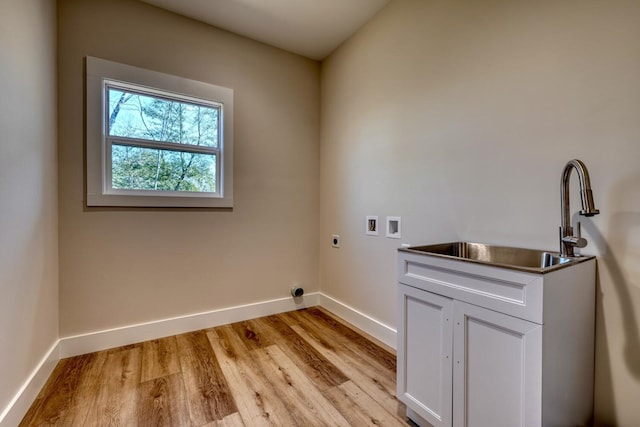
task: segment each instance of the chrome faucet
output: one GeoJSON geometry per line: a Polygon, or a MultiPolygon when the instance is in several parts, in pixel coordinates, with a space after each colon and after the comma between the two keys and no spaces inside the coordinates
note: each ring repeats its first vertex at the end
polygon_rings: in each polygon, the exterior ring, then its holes
{"type": "Polygon", "coordinates": [[[561,198],[562,220],[560,230],[560,254],[564,257],[574,257],[574,247],[582,248],[587,245],[587,240],[581,237],[581,231],[580,222],[577,223],[577,235],[573,236],[573,229],[570,218],[569,183],[572,169],[575,169],[578,175],[582,208],[578,214],[589,217],[599,214],[599,210],[595,208],[590,182],[589,173],[584,163],[578,159],[574,159],[567,163],[562,173],[561,186],[561,198]]]}

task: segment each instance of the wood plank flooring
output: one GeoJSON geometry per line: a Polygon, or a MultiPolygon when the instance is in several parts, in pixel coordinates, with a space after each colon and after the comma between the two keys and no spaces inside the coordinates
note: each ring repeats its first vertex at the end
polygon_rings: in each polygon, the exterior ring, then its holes
{"type": "Polygon", "coordinates": [[[20,426],[299,426],[407,426],[404,406],[395,399],[396,358],[392,352],[323,309],[315,307],[306,309],[260,318],[61,360],[23,420],[20,426]]]}

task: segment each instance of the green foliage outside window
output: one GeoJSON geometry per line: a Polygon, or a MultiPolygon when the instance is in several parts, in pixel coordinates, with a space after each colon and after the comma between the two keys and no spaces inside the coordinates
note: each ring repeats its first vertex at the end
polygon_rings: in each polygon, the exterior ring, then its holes
{"type": "Polygon", "coordinates": [[[113,88],[108,88],[108,133],[112,140],[112,188],[117,189],[171,191],[216,192],[216,174],[220,111],[217,107],[184,102],[113,88]],[[137,141],[150,141],[176,144],[175,150],[163,148],[136,146],[137,141]],[[191,147],[203,147],[208,149],[203,152],[191,147]]]}

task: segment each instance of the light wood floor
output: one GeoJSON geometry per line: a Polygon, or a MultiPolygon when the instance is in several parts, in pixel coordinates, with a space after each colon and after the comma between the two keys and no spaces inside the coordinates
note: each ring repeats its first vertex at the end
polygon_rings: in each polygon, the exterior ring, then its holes
{"type": "Polygon", "coordinates": [[[47,383],[23,420],[21,426],[254,426],[266,425],[289,426],[407,426],[404,406],[395,399],[395,355],[322,309],[316,307],[194,332],[61,360],[47,383]]]}

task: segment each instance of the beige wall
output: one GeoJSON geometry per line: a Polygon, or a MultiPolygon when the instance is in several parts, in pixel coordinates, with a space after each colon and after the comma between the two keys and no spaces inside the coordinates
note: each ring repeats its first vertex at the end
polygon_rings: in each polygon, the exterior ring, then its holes
{"type": "Polygon", "coordinates": [[[132,0],[59,0],[59,110],[60,224],[60,336],[65,336],[289,296],[290,287],[297,282],[309,292],[318,290],[317,250],[319,157],[319,63],[308,60],[132,0]],[[235,182],[233,211],[87,209],[83,207],[83,58],[88,55],[233,88],[235,92],[235,182]]]}
{"type": "Polygon", "coordinates": [[[0,2],[0,108],[0,414],[57,339],[58,335],[58,279],[56,132],[55,4],[48,0],[28,0],[19,2],[0,2]]]}
{"type": "MultiPolygon", "coordinates": [[[[640,246],[640,82],[640,3],[617,1],[491,1],[475,2],[396,0],[323,64],[319,112],[319,64],[130,0],[60,0],[59,5],[59,64],[60,336],[69,335],[286,296],[292,283],[301,283],[309,292],[317,289],[395,327],[395,248],[400,244],[463,239],[542,248],[555,248],[559,216],[559,177],[564,163],[575,156],[587,162],[601,216],[583,220],[588,252],[599,255],[596,415],[602,425],[634,426],[640,423],[640,246]],[[231,212],[187,210],[104,210],[83,208],[83,56],[90,55],[235,88],[235,209],[231,212]],[[364,236],[364,216],[402,215],[403,240],[364,236]],[[330,248],[330,235],[336,233],[343,238],[339,249],[330,248]],[[318,168],[320,163],[320,206],[318,210],[318,168]]],[[[57,337],[57,229],[55,143],[55,24],[51,2],[33,0],[0,5],[1,93],[0,197],[1,208],[0,301],[0,409],[6,404],[57,337]]]]}
{"type": "Polygon", "coordinates": [[[556,249],[560,214],[559,187],[562,168],[572,158],[582,159],[590,170],[595,198],[602,215],[581,221],[589,245],[584,252],[599,255],[597,319],[596,417],[602,425],[640,426],[640,163],[640,1],[507,1],[395,0],[361,31],[323,63],[321,98],[321,172],[320,283],[322,291],[390,325],[396,326],[396,249],[401,242],[416,244],[460,239],[538,248],[556,249]],[[364,235],[364,215],[402,215],[402,241],[364,235]],[[341,249],[330,248],[330,237],[334,233],[342,235],[341,249]]]}

